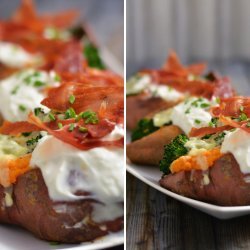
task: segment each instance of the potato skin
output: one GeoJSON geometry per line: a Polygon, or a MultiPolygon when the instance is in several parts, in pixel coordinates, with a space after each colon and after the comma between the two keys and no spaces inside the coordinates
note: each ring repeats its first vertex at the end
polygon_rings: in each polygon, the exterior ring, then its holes
{"type": "Polygon", "coordinates": [[[19,177],[17,182],[13,188],[13,195],[14,205],[6,209],[5,213],[0,214],[0,221],[3,222],[20,225],[33,233],[37,237],[44,240],[66,243],[77,243],[94,240],[95,238],[103,236],[111,232],[115,232],[121,230],[123,227],[123,218],[119,218],[115,220],[100,224],[96,224],[90,219],[93,208],[93,200],[83,200],[75,202],[67,202],[56,203],[51,201],[49,197],[47,188],[45,184],[40,170],[38,168],[30,171],[19,177]],[[55,207],[58,206],[64,206],[62,212],[56,212],[55,207]],[[86,221],[78,227],[72,227],[76,224],[84,220],[86,221]]]}
{"type": "Polygon", "coordinates": [[[170,143],[176,136],[182,133],[181,129],[178,127],[174,125],[170,125],[168,126],[164,126],[162,127],[158,130],[153,133],[146,136],[140,139],[130,143],[127,146],[127,156],[130,160],[132,162],[138,164],[154,165],[158,165],[160,160],[162,159],[164,152],[164,145],[166,145],[170,143]]]}
{"type": "Polygon", "coordinates": [[[141,94],[133,96],[128,96],[126,99],[127,119],[126,121],[127,127],[130,131],[131,130],[135,128],[139,120],[140,120],[145,117],[149,114],[154,114],[164,109],[167,109],[172,107],[178,103],[179,102],[165,101],[158,97],[153,97],[146,94],[141,94]]]}
{"type": "Polygon", "coordinates": [[[246,182],[245,178],[250,177],[250,175],[245,175],[241,172],[238,164],[232,154],[225,154],[214,163],[214,165],[205,171],[198,170],[188,171],[182,171],[174,174],[170,174],[163,177],[159,182],[161,186],[169,190],[187,197],[223,206],[237,206],[250,205],[250,182],[246,182]],[[205,175],[207,175],[209,179],[209,184],[204,178],[205,175]]]}

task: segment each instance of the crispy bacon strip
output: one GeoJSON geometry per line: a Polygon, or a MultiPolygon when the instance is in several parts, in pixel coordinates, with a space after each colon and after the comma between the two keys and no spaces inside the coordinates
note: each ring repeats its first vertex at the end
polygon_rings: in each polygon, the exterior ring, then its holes
{"type": "Polygon", "coordinates": [[[226,116],[237,117],[243,112],[248,116],[250,116],[250,98],[248,97],[239,96],[235,96],[230,98],[225,99],[221,99],[220,106],[216,107],[213,107],[211,110],[212,115],[215,117],[226,116]]]}
{"type": "Polygon", "coordinates": [[[189,134],[190,137],[202,137],[206,135],[212,134],[225,131],[225,130],[229,130],[232,129],[232,126],[225,125],[225,126],[218,127],[212,128],[214,127],[208,127],[196,128],[192,128],[192,129],[189,134]]]}
{"type": "Polygon", "coordinates": [[[11,135],[18,135],[25,132],[29,132],[40,131],[40,128],[33,124],[31,124],[28,122],[24,121],[12,123],[8,121],[4,121],[3,125],[0,128],[0,134],[11,135]]]}

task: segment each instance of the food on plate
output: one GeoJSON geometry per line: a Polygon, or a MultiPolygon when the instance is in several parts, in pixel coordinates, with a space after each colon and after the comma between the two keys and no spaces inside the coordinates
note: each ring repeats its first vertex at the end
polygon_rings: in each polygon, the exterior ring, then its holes
{"type": "Polygon", "coordinates": [[[172,191],[185,196],[219,205],[228,206],[241,206],[250,204],[250,198],[249,194],[250,188],[249,180],[250,174],[249,155],[250,135],[249,122],[250,112],[249,107],[250,101],[250,97],[235,96],[228,98],[222,98],[219,105],[211,108],[212,119],[208,126],[204,126],[200,128],[192,128],[188,137],[184,135],[180,135],[172,141],[169,145],[165,146],[164,156],[160,163],[160,167],[164,174],[160,181],[160,185],[172,191]]]}
{"type": "Polygon", "coordinates": [[[134,129],[139,121],[150,113],[156,113],[164,109],[168,109],[182,101],[187,95],[196,96],[202,96],[209,99],[213,96],[221,96],[225,97],[232,92],[231,86],[225,83],[229,80],[223,78],[219,78],[213,74],[209,74],[205,76],[202,75],[205,70],[206,66],[205,64],[194,64],[186,67],[181,64],[176,54],[172,50],[166,62],[161,69],[149,70],[145,70],[141,71],[136,75],[130,78],[127,83],[127,108],[128,112],[127,121],[127,129],[134,129]]]}
{"type": "MultiPolygon", "coordinates": [[[[203,77],[202,76],[198,76],[187,79],[180,74],[185,68],[181,67],[174,53],[170,57],[168,60],[168,65],[179,65],[178,70],[179,76],[168,75],[168,73],[162,71],[146,71],[151,73],[155,78],[164,79],[166,84],[168,84],[172,87],[176,86],[179,91],[183,91],[183,99],[171,107],[162,109],[162,107],[158,105],[158,111],[149,114],[138,122],[137,126],[132,130],[131,137],[132,142],[127,145],[127,155],[130,161],[137,164],[158,165],[164,154],[164,145],[166,145],[178,135],[183,133],[188,135],[192,127],[198,128],[206,126],[211,122],[212,117],[209,111],[212,107],[218,105],[218,101],[220,97],[229,97],[234,95],[234,91],[231,86],[228,78],[218,76],[211,73],[203,77]]],[[[134,111],[132,107],[128,111],[128,119],[134,111]]],[[[165,85],[164,87],[170,87],[165,85]]]]}
{"type": "Polygon", "coordinates": [[[1,120],[6,119],[12,121],[19,121],[27,119],[27,114],[40,104],[41,101],[46,97],[48,89],[59,85],[66,78],[72,78],[73,73],[77,76],[85,71],[89,71],[89,67],[103,69],[105,68],[99,56],[96,46],[89,37],[89,29],[82,25],[80,26],[70,27],[75,21],[78,14],[76,11],[67,11],[52,15],[39,15],[36,11],[31,0],[23,0],[21,6],[9,20],[0,21],[0,102],[0,112],[1,120]]]}
{"type": "Polygon", "coordinates": [[[94,240],[100,237],[123,230],[124,216],[123,208],[124,204],[123,162],[124,154],[124,115],[123,78],[105,69],[99,57],[97,48],[89,41],[79,39],[85,31],[81,29],[70,33],[68,29],[75,17],[76,13],[71,11],[50,16],[38,16],[33,7],[32,1],[24,0],[21,7],[10,21],[0,21],[0,112],[3,120],[0,129],[0,222],[19,226],[25,228],[41,239],[61,243],[77,243],[94,240]]]}

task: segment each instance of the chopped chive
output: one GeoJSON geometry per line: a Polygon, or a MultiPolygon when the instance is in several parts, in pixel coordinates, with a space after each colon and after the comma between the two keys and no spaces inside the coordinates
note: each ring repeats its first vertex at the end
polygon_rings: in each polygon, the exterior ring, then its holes
{"type": "Polygon", "coordinates": [[[76,125],[72,123],[72,125],[71,123],[68,129],[69,132],[72,132],[74,130],[75,126],[76,125]]]}
{"type": "Polygon", "coordinates": [[[21,86],[17,86],[14,88],[13,89],[11,92],[11,94],[16,94],[18,90],[20,87],[21,86]]]}
{"type": "Polygon", "coordinates": [[[200,120],[196,119],[195,118],[195,123],[198,124],[202,123],[201,122],[200,120]]]}
{"type": "Polygon", "coordinates": [[[75,118],[76,117],[76,113],[74,109],[72,108],[70,108],[66,110],[64,118],[67,119],[71,118],[75,118]]]}
{"type": "Polygon", "coordinates": [[[41,73],[37,71],[32,75],[36,77],[37,77],[41,75],[41,73]]]}
{"type": "Polygon", "coordinates": [[[55,81],[57,82],[61,81],[61,80],[60,76],[56,74],[54,78],[55,81]]]}
{"type": "Polygon", "coordinates": [[[216,97],[216,103],[219,104],[220,102],[220,98],[218,97],[216,97]]]}
{"type": "Polygon", "coordinates": [[[58,127],[59,129],[63,128],[63,124],[62,123],[58,123],[58,127]]]}
{"type": "Polygon", "coordinates": [[[210,106],[211,105],[207,103],[203,103],[199,106],[202,108],[206,108],[210,106]]]}
{"type": "Polygon", "coordinates": [[[51,113],[49,113],[48,116],[51,121],[55,121],[56,120],[55,116],[51,113]]]}
{"type": "Polygon", "coordinates": [[[247,115],[245,113],[241,113],[239,117],[240,122],[241,121],[244,121],[248,119],[247,115]]]}
{"type": "Polygon", "coordinates": [[[185,114],[189,114],[190,112],[190,108],[188,108],[185,112],[185,114]]]}
{"type": "Polygon", "coordinates": [[[99,122],[98,118],[96,113],[90,110],[83,112],[82,117],[84,120],[85,118],[85,123],[87,124],[92,123],[90,124],[95,124],[99,122]]]}
{"type": "Polygon", "coordinates": [[[85,127],[80,126],[79,129],[80,132],[84,133],[88,131],[89,130],[85,127]]]}
{"type": "Polygon", "coordinates": [[[40,81],[35,81],[34,84],[35,87],[40,87],[46,85],[44,82],[40,81]]]}
{"type": "Polygon", "coordinates": [[[75,97],[72,93],[72,95],[70,95],[69,99],[69,103],[72,104],[75,102],[75,97]]]}
{"type": "Polygon", "coordinates": [[[41,112],[42,114],[42,109],[40,108],[35,108],[34,110],[35,116],[38,116],[41,112]]]}
{"type": "Polygon", "coordinates": [[[21,104],[20,106],[19,104],[19,110],[23,112],[27,111],[26,110],[26,107],[25,106],[21,104]]]}

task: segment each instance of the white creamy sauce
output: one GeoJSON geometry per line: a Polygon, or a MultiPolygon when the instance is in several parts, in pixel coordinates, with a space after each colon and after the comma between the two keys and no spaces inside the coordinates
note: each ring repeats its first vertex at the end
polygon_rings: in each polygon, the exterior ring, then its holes
{"type": "Polygon", "coordinates": [[[114,147],[110,148],[99,147],[84,151],[76,148],[57,139],[50,134],[42,138],[33,152],[31,160],[31,167],[36,167],[40,168],[47,186],[50,198],[55,201],[75,201],[81,199],[94,199],[102,203],[94,205],[94,210],[92,216],[93,220],[97,222],[114,219],[123,215],[123,206],[119,203],[123,202],[124,183],[123,182],[123,149],[114,147]],[[90,193],[83,196],[78,196],[74,193],[81,190],[90,193]]]}
{"type": "Polygon", "coordinates": [[[122,124],[117,124],[119,125],[116,125],[112,132],[102,138],[102,141],[113,141],[121,139],[123,136],[124,138],[124,129],[122,124]]]}
{"type": "Polygon", "coordinates": [[[183,98],[184,95],[173,88],[168,86],[156,84],[151,84],[148,89],[150,93],[152,93],[153,96],[162,98],[163,100],[168,101],[177,101],[183,98]]]}
{"type": "Polygon", "coordinates": [[[21,68],[23,67],[41,63],[42,59],[41,56],[37,55],[33,55],[24,50],[22,47],[16,44],[5,42],[0,42],[0,62],[5,65],[10,67],[17,68],[21,68]]]}
{"type": "Polygon", "coordinates": [[[162,127],[163,125],[171,122],[171,120],[172,108],[168,108],[170,109],[164,110],[154,115],[153,120],[154,126],[158,127],[162,127]]]}
{"type": "Polygon", "coordinates": [[[211,104],[208,99],[202,98],[192,97],[183,102],[182,102],[174,107],[171,114],[171,119],[174,125],[178,126],[179,127],[187,134],[191,131],[192,127],[199,128],[203,127],[208,126],[210,121],[212,117],[210,113],[209,114],[209,109],[211,104]],[[209,107],[204,107],[207,105],[209,107]]]}
{"type": "Polygon", "coordinates": [[[239,165],[241,172],[245,174],[249,174],[250,172],[250,134],[245,131],[241,129],[236,129],[235,131],[231,132],[227,132],[221,147],[221,152],[224,153],[231,153],[234,157],[239,165]]]}
{"type": "Polygon", "coordinates": [[[13,122],[18,121],[26,120],[27,116],[34,108],[38,107],[42,107],[46,112],[49,109],[39,103],[44,99],[45,95],[43,92],[44,88],[51,86],[57,86],[58,84],[55,72],[51,71],[50,73],[43,71],[38,71],[31,69],[27,70],[21,71],[5,79],[0,81],[0,111],[4,119],[8,120],[13,122]]]}
{"type": "Polygon", "coordinates": [[[181,99],[184,95],[176,90],[168,86],[159,84],[152,82],[151,77],[148,75],[141,75],[143,76],[136,75],[138,76],[131,77],[128,81],[126,90],[128,95],[135,94],[137,94],[143,91],[146,91],[150,93],[155,97],[159,97],[167,101],[177,101],[181,99]]]}
{"type": "Polygon", "coordinates": [[[151,83],[151,77],[147,75],[142,75],[144,76],[134,76],[129,79],[126,85],[126,93],[129,95],[133,94],[137,94],[145,90],[151,83]]]}

